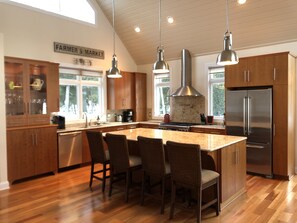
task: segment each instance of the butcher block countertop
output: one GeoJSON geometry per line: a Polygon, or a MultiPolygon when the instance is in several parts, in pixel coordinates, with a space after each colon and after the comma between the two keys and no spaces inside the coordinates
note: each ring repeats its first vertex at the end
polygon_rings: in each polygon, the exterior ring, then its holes
{"type": "Polygon", "coordinates": [[[129,129],[109,132],[112,134],[121,134],[126,135],[128,140],[137,140],[137,136],[141,136],[153,138],[162,138],[165,145],[166,141],[173,141],[183,143],[195,144],[199,144],[202,150],[211,152],[212,151],[218,150],[230,145],[246,140],[246,137],[231,136],[225,135],[206,134],[190,132],[175,131],[167,130],[154,129],[141,128],[129,129]]]}

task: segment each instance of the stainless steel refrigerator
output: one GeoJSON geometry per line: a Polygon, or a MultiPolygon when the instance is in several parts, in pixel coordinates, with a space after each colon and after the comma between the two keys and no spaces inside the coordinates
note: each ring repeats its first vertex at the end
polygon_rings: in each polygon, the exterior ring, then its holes
{"type": "Polygon", "coordinates": [[[273,173],[272,172],[272,89],[270,88],[260,89],[230,90],[226,90],[226,130],[228,135],[245,136],[247,137],[247,172],[264,175],[267,177],[272,177],[273,173]]]}

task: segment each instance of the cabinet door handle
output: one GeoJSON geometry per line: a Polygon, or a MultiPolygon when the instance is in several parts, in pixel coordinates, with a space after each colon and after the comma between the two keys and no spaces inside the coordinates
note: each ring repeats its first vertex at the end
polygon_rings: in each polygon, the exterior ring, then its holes
{"type": "Polygon", "coordinates": [[[275,82],[276,78],[276,68],[274,68],[273,71],[273,79],[275,82]]]}
{"type": "Polygon", "coordinates": [[[33,147],[35,144],[34,134],[33,132],[31,136],[32,143],[33,147]]]}
{"type": "Polygon", "coordinates": [[[273,136],[276,136],[276,128],[274,123],[273,126],[273,136]]]}
{"type": "Polygon", "coordinates": [[[249,148],[262,149],[264,149],[266,147],[257,145],[246,144],[246,147],[249,148]]]}
{"type": "Polygon", "coordinates": [[[35,146],[39,145],[38,144],[37,132],[36,134],[35,132],[35,146]]]}
{"type": "Polygon", "coordinates": [[[120,127],[116,129],[117,131],[124,130],[126,128],[122,127],[120,127]]]}
{"type": "Polygon", "coordinates": [[[247,74],[247,82],[250,82],[250,71],[248,69],[247,74]]]}
{"type": "Polygon", "coordinates": [[[246,82],[246,70],[244,70],[244,82],[246,82]]]}

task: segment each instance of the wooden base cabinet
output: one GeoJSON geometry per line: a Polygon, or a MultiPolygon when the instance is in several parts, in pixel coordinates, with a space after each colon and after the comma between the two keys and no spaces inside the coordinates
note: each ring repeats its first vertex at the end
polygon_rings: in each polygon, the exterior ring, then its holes
{"type": "Polygon", "coordinates": [[[201,127],[203,128],[197,127],[191,127],[191,132],[204,133],[213,134],[226,135],[226,130],[224,129],[214,128],[208,127],[210,128],[205,128],[201,127]]]}
{"type": "Polygon", "coordinates": [[[220,155],[220,163],[221,184],[222,189],[221,192],[221,198],[222,206],[226,205],[230,202],[236,197],[245,192],[246,170],[246,143],[247,142],[244,141],[234,144],[222,149],[219,151],[220,155]]]}
{"type": "Polygon", "coordinates": [[[7,147],[8,169],[8,179],[11,184],[16,180],[17,180],[49,172],[56,172],[57,168],[57,126],[39,126],[32,128],[13,128],[7,130],[7,147]]]}

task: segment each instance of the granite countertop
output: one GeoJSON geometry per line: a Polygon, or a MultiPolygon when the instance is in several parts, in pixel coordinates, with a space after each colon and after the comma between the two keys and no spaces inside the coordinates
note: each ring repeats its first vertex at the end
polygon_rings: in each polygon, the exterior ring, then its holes
{"type": "Polygon", "coordinates": [[[57,133],[59,133],[74,131],[80,131],[92,129],[104,128],[111,127],[122,126],[129,125],[138,124],[138,122],[105,122],[107,123],[102,123],[99,125],[93,125],[86,127],[85,128],[84,124],[70,125],[71,126],[67,126],[67,124],[65,129],[59,129],[58,128],[57,133]]]}
{"type": "Polygon", "coordinates": [[[211,152],[242,141],[246,140],[246,137],[233,136],[225,135],[220,135],[200,133],[186,132],[155,129],[141,128],[137,128],[135,129],[130,129],[117,131],[113,131],[112,134],[125,134],[128,140],[137,140],[137,136],[141,136],[153,138],[162,138],[164,145],[168,141],[173,141],[183,143],[199,144],[202,150],[211,152]]]}
{"type": "MultiPolygon", "coordinates": [[[[102,123],[99,125],[93,125],[86,127],[84,127],[84,123],[66,125],[66,129],[59,129],[58,128],[57,133],[59,133],[74,131],[81,131],[90,129],[94,129],[110,127],[123,126],[127,125],[140,124],[146,124],[155,125],[157,126],[161,124],[163,122],[159,120],[148,120],[150,121],[132,122],[106,122],[102,123]]],[[[206,128],[221,129],[225,129],[225,126],[219,125],[194,125],[191,127],[196,128],[206,128]]]]}

